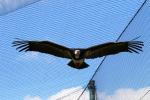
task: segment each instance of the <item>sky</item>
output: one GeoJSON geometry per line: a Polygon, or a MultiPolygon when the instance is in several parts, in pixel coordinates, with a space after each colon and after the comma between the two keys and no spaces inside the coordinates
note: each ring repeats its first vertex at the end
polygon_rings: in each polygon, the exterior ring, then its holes
{"type": "MultiPolygon", "coordinates": [[[[150,1],[148,0],[144,7],[142,8],[140,12],[129,26],[122,36],[120,40],[121,41],[131,40],[136,37],[141,36],[138,40],[140,40],[144,41],[144,46],[143,51],[140,55],[134,54],[133,55],[124,53],[117,56],[112,57],[112,56],[107,57],[107,58],[101,67],[101,68],[94,78],[94,80],[96,80],[97,91],[102,91],[108,95],[114,95],[118,91],[121,89],[122,90],[126,90],[121,92],[123,93],[128,89],[134,90],[135,91],[142,90],[142,88],[149,88],[150,83],[149,80],[150,76],[149,71],[150,60],[149,59],[149,47],[150,49],[149,41],[150,43],[149,39],[150,33],[149,34],[150,24],[150,18],[148,17],[150,12],[150,7],[149,9],[150,1]]],[[[150,94],[147,94],[146,98],[143,98],[142,100],[148,100],[148,98],[150,95],[150,94]]],[[[144,94],[139,93],[138,95],[139,97],[138,98],[144,94]]],[[[135,98],[131,100],[141,100],[140,99],[135,98]]],[[[125,98],[124,98],[125,100],[127,99],[125,98]]],[[[118,99],[113,99],[116,100],[118,99]]]]}
{"type": "Polygon", "coordinates": [[[0,0],[0,15],[4,15],[14,11],[20,8],[22,8],[26,6],[34,3],[40,0],[10,0],[12,1],[8,0],[0,0]]]}
{"type": "MultiPolygon", "coordinates": [[[[1,8],[0,11],[7,12],[0,16],[0,63],[0,96],[1,100],[50,100],[48,99],[57,95],[55,94],[65,94],[64,91],[71,90],[75,88],[79,88],[83,89],[86,85],[97,67],[102,59],[100,58],[95,59],[91,60],[86,60],[90,67],[86,69],[80,70],[74,69],[66,65],[69,61],[69,60],[35,52],[30,52],[26,53],[22,52],[20,53],[15,50],[15,48],[11,47],[13,41],[17,38],[28,40],[47,40],[55,42],[65,46],[73,48],[78,47],[83,48],[98,44],[101,44],[106,42],[115,41],[141,5],[144,0],[125,0],[127,1],[118,0],[117,2],[113,0],[81,0],[83,1],[75,0],[42,0],[26,7],[27,3],[20,4],[24,8],[14,11],[14,8],[11,8],[11,0],[7,9],[10,7],[11,10],[7,11],[7,10],[1,8]]],[[[143,73],[140,73],[141,78],[140,79],[146,83],[144,85],[140,83],[134,86],[130,84],[132,79],[129,76],[133,76],[135,82],[138,82],[139,75],[134,68],[127,65],[125,67],[121,67],[119,71],[115,73],[119,74],[113,74],[116,70],[112,68],[108,67],[108,65],[112,65],[113,61],[116,65],[116,58],[118,62],[123,62],[124,56],[128,57],[127,53],[116,56],[109,59],[103,68],[102,72],[95,77],[97,84],[102,84],[97,86],[99,93],[103,93],[107,97],[112,94],[116,95],[120,89],[132,88],[131,90],[143,88],[145,89],[149,86],[148,77],[145,80],[145,75],[149,74],[148,73],[148,69],[145,73],[143,67],[143,73]],[[128,75],[125,83],[120,81],[128,75]],[[121,79],[119,81],[115,81],[116,79],[121,79]],[[119,59],[121,55],[123,59],[119,59]]],[[[144,17],[145,19],[143,23],[147,22],[147,24],[139,24],[134,25],[139,27],[136,29],[131,29],[134,31],[130,37],[126,36],[125,40],[132,39],[137,36],[133,35],[139,30],[142,30],[139,32],[147,32],[150,26],[148,23],[150,19],[143,16],[141,16],[140,19],[144,17]]],[[[140,39],[147,39],[147,35],[145,35],[140,39]]],[[[130,57],[136,58],[138,56],[134,54],[130,57]]],[[[141,65],[136,64],[137,69],[140,68],[141,65]]],[[[116,99],[107,99],[107,98],[103,100],[118,100],[116,99]]],[[[147,65],[150,63],[147,59],[147,65]]],[[[16,6],[16,10],[19,4],[16,6]]],[[[128,62],[131,63],[130,59],[128,62]]],[[[145,60],[143,60],[143,64],[145,60]]]]}

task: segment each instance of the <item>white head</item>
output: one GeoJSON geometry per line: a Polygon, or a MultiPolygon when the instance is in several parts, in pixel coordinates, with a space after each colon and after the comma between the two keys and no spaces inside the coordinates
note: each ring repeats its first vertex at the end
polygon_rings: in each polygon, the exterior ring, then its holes
{"type": "Polygon", "coordinates": [[[80,55],[80,50],[76,50],[74,51],[75,57],[76,58],[78,59],[80,55]]]}

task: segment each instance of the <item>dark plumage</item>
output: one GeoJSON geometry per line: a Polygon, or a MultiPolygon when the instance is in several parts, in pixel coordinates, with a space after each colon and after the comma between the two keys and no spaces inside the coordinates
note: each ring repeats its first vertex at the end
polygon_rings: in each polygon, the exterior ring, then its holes
{"type": "Polygon", "coordinates": [[[49,41],[31,41],[21,40],[17,40],[12,43],[16,48],[19,52],[24,51],[36,51],[38,52],[50,54],[58,57],[67,58],[72,60],[67,64],[70,66],[77,69],[82,69],[87,67],[90,66],[83,61],[86,59],[93,59],[95,58],[104,56],[109,55],[113,55],[121,52],[138,53],[140,52],[138,51],[142,51],[142,46],[144,46],[143,42],[141,41],[134,41],[116,42],[111,42],[103,44],[97,45],[87,48],[68,48],[64,46],[60,45],[57,44],[49,41]]]}

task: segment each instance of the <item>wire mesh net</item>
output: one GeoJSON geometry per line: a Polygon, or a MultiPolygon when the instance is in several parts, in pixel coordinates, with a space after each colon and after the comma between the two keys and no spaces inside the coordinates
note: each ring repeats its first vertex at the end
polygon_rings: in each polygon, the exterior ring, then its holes
{"type": "MultiPolygon", "coordinates": [[[[11,48],[11,44],[14,40],[14,38],[19,38],[27,40],[49,40],[65,46],[73,48],[77,47],[85,48],[93,45],[102,43],[106,42],[115,41],[125,27],[138,9],[142,4],[144,0],[133,0],[121,1],[117,2],[113,0],[105,1],[93,0],[77,1],[71,0],[67,1],[61,0],[57,1],[55,0],[51,0],[33,4],[32,6],[24,8],[0,18],[0,24],[1,22],[0,31],[0,46],[1,44],[0,53],[0,100],[26,100],[33,96],[36,98],[43,100],[55,100],[59,99],[66,100],[72,98],[71,100],[76,100],[83,90],[99,64],[99,62],[104,58],[89,60],[86,61],[90,66],[89,68],[82,70],[78,70],[71,68],[67,66],[68,60],[54,57],[54,56],[37,53],[33,52],[27,53],[20,53],[16,52],[15,48],[11,48]],[[58,93],[60,95],[55,97],[51,95],[57,94],[58,93]],[[67,92],[69,88],[69,92],[65,93],[67,92]]],[[[132,23],[121,39],[122,40],[131,40],[136,37],[140,35],[141,37],[137,40],[142,40],[145,44],[144,48],[144,52],[139,55],[121,54],[117,56],[110,57],[106,60],[102,66],[102,69],[98,72],[94,78],[96,81],[97,91],[97,97],[100,99],[108,93],[113,93],[116,89],[120,89],[120,87],[134,87],[136,90],[139,85],[141,87],[149,85],[148,80],[149,76],[147,76],[148,70],[145,70],[146,67],[145,62],[148,66],[148,47],[148,32],[149,28],[148,21],[149,23],[148,10],[148,3],[142,10],[138,16],[132,23]],[[127,68],[124,66],[128,66],[131,65],[133,66],[127,68]],[[130,73],[131,78],[126,75],[130,73]],[[139,75],[139,78],[134,76],[139,75]],[[143,63],[145,65],[140,67],[143,63]],[[136,60],[139,63],[135,63],[136,60]]],[[[83,94],[80,100],[88,100],[89,96],[87,90],[83,94]]],[[[146,89],[143,90],[146,92],[146,89]]]]}
{"type": "Polygon", "coordinates": [[[142,41],[144,42],[144,46],[143,51],[141,54],[135,54],[123,53],[119,55],[115,56],[108,56],[103,63],[101,67],[94,77],[95,82],[96,80],[97,94],[97,100],[149,100],[150,96],[150,94],[148,94],[150,85],[149,78],[150,77],[149,70],[150,61],[149,60],[150,55],[149,51],[150,47],[149,43],[150,41],[149,39],[150,33],[149,34],[150,28],[150,17],[148,17],[150,12],[150,1],[148,0],[147,0],[145,4],[131,23],[122,35],[119,41],[128,41],[133,39],[137,37],[140,37],[136,40],[142,41]]]}

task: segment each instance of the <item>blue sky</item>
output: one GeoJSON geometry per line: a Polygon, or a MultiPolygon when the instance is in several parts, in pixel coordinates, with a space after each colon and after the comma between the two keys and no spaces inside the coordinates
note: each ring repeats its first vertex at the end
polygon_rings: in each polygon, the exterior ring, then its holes
{"type": "MultiPolygon", "coordinates": [[[[150,19],[148,16],[150,12],[149,6],[150,4],[149,0],[137,16],[133,21],[125,32],[122,36],[120,40],[120,41],[131,40],[136,37],[141,36],[138,40],[140,40],[144,41],[144,46],[143,51],[140,55],[134,54],[132,55],[127,53],[121,54],[117,56],[109,56],[106,60],[101,67],[101,69],[94,78],[96,81],[97,89],[100,91],[102,91],[110,95],[111,93],[111,95],[119,88],[123,89],[126,88],[133,89],[137,90],[144,87],[149,87],[150,85],[149,78],[150,76],[149,71],[150,71],[149,67],[150,63],[149,56],[149,47],[150,49],[149,41],[150,32],[149,34],[150,24],[150,22],[149,24],[150,19]]],[[[144,91],[141,95],[139,92],[139,96],[141,96],[145,93],[144,91]]],[[[143,100],[147,100],[149,99],[145,99],[143,100]]]]}
{"type": "MultiPolygon", "coordinates": [[[[137,10],[143,2],[143,0],[128,0],[124,1],[120,0],[116,1],[112,0],[93,0],[81,0],[83,1],[75,0],[55,0],[47,1],[49,0],[44,0],[33,4],[6,15],[0,16],[0,31],[1,39],[0,46],[1,44],[0,53],[0,68],[1,66],[0,75],[0,96],[1,100],[23,100],[24,97],[28,95],[36,95],[41,96],[42,100],[46,100],[50,96],[55,94],[59,91],[63,89],[68,88],[79,86],[85,86],[98,65],[102,59],[88,60],[87,61],[90,65],[90,67],[86,69],[82,70],[78,70],[71,68],[67,66],[68,60],[66,59],[59,58],[49,55],[37,53],[29,52],[31,53],[20,53],[10,46],[13,40],[14,42],[14,38],[19,38],[27,40],[47,40],[51,41],[70,47],[88,47],[93,45],[111,41],[115,41],[120,34],[131,19],[137,10]]],[[[110,71],[110,67],[105,67],[104,71],[102,72],[100,77],[102,81],[101,84],[104,84],[104,87],[100,87],[100,90],[105,91],[110,93],[119,88],[131,87],[129,79],[126,80],[128,84],[124,85],[119,85],[121,81],[114,83],[115,85],[109,84],[105,84],[105,82],[113,83],[115,81],[113,79],[108,81],[109,74],[103,73],[105,72],[109,73],[114,71],[110,71]]],[[[142,85],[133,86],[133,88],[148,86],[150,84],[146,83],[142,85]]],[[[125,70],[129,70],[132,68],[126,65],[124,72],[127,73],[129,72],[125,70]]],[[[120,79],[124,76],[118,76],[114,78],[116,79],[120,79]]],[[[138,82],[138,76],[134,76],[135,80],[133,80],[138,82]]],[[[129,57],[124,54],[116,56],[117,57],[124,56],[129,57]]],[[[113,59],[107,62],[112,64],[113,59]]],[[[122,62],[123,59],[118,59],[120,60],[116,62],[122,62]]],[[[133,75],[132,71],[128,76],[133,75]]],[[[130,40],[135,37],[129,37],[130,40]]],[[[118,73],[121,73],[122,67],[118,73]]],[[[144,77],[146,73],[144,74],[140,74],[144,77]]],[[[149,27],[147,24],[147,30],[149,27]]],[[[117,61],[115,59],[114,63],[117,61]]],[[[137,31],[133,29],[135,32],[137,31]]],[[[147,81],[148,79],[144,80],[147,81]]]]}

